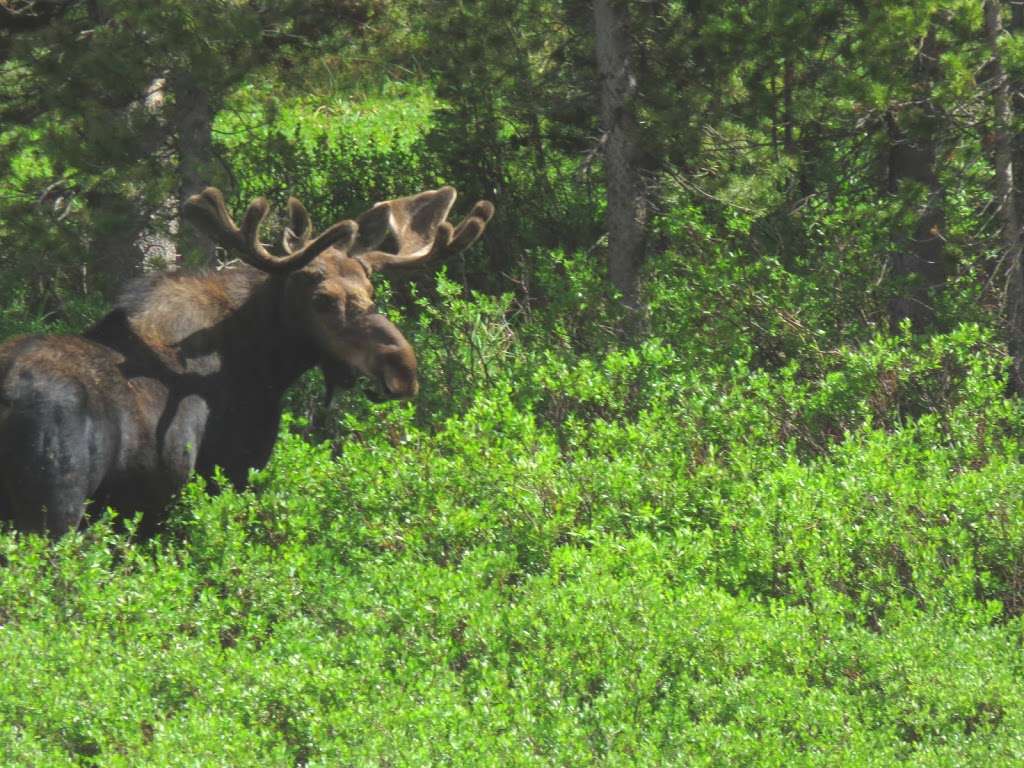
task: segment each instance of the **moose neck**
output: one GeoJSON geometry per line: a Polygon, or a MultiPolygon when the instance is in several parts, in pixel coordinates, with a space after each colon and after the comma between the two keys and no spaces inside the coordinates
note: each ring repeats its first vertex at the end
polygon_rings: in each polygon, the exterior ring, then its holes
{"type": "Polygon", "coordinates": [[[191,374],[207,380],[227,398],[279,399],[300,375],[314,366],[319,358],[314,344],[285,317],[283,302],[286,277],[269,275],[251,267],[242,265],[221,271],[202,274],[176,273],[148,276],[128,285],[114,310],[88,334],[101,339],[108,345],[128,349],[166,350],[167,373],[191,374]]]}
{"type": "Polygon", "coordinates": [[[306,372],[318,364],[319,352],[307,334],[295,326],[286,315],[284,305],[286,276],[261,275],[254,284],[251,297],[239,315],[252,315],[255,326],[262,329],[262,333],[253,334],[253,327],[239,329],[254,344],[251,354],[264,361],[269,378],[268,382],[279,397],[306,372]]]}

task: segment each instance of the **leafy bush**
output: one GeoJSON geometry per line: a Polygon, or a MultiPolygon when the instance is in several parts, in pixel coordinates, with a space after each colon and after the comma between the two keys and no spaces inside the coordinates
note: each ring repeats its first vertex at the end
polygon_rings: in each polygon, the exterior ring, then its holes
{"type": "Polygon", "coordinates": [[[544,333],[527,319],[510,326],[511,300],[468,295],[441,280],[442,307],[424,306],[408,327],[424,362],[424,399],[418,404],[369,405],[351,393],[323,430],[334,442],[309,444],[301,421],[288,420],[269,468],[253,474],[249,490],[210,496],[199,482],[188,487],[163,538],[140,543],[105,520],[52,546],[36,537],[0,536],[0,748],[13,764],[81,765],[190,764],[594,765],[969,765],[1014,763],[1024,752],[1024,696],[1016,644],[1024,599],[1021,421],[1017,402],[1004,398],[1004,358],[986,331],[971,325],[928,339],[882,336],[803,368],[793,363],[771,373],[744,366],[695,368],[664,340],[590,355],[530,343],[544,333]]]}
{"type": "Polygon", "coordinates": [[[262,196],[283,204],[289,195],[297,196],[307,206],[316,227],[323,228],[337,220],[356,216],[375,202],[437,185],[429,170],[419,138],[429,125],[434,102],[427,88],[405,88],[393,83],[378,95],[368,94],[364,100],[346,99],[329,105],[300,97],[283,103],[274,92],[250,86],[236,93],[214,127],[223,151],[230,156],[236,207],[243,208],[253,197],[262,196]]]}
{"type": "MultiPolygon", "coordinates": [[[[911,188],[876,205],[873,186],[788,209],[789,161],[764,147],[757,163],[730,170],[708,201],[666,188],[654,236],[662,253],[648,265],[651,335],[627,344],[594,234],[600,190],[578,190],[570,155],[497,139],[524,126],[482,123],[462,145],[465,114],[424,86],[392,85],[360,98],[322,104],[243,87],[216,124],[237,197],[299,195],[321,225],[383,198],[451,181],[470,196],[502,189],[498,216],[484,246],[430,280],[378,285],[378,301],[418,351],[422,390],[416,402],[371,404],[357,387],[325,407],[317,371],[295,386],[273,461],[242,490],[213,494],[198,480],[184,491],[164,535],[139,542],[134,521],[108,517],[56,543],[0,532],[0,752],[11,765],[737,765],[770,766],[1010,765],[1024,758],[1024,674],[1018,649],[1024,610],[1024,510],[1020,400],[1006,396],[1007,356],[982,308],[983,289],[968,273],[954,277],[936,305],[942,331],[923,337],[888,325],[888,302],[907,286],[877,279],[894,232],[911,225],[923,190],[911,188]]],[[[80,328],[103,307],[89,298],[40,312],[18,276],[0,320],[3,332],[80,328]]],[[[949,248],[960,247],[976,222],[970,199],[951,199],[949,248]]]]}

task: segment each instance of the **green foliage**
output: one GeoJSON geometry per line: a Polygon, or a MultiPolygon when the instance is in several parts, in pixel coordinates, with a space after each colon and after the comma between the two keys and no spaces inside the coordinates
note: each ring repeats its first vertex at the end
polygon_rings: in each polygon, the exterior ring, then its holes
{"type": "Polygon", "coordinates": [[[213,128],[224,152],[232,158],[232,171],[238,181],[236,207],[243,208],[253,197],[264,196],[283,204],[290,194],[304,201],[317,226],[322,229],[338,219],[354,217],[377,201],[408,194],[409,190],[437,186],[438,180],[429,169],[420,140],[430,123],[434,103],[430,90],[393,84],[360,100],[351,97],[326,105],[303,95],[286,102],[267,89],[250,85],[234,94],[213,128]]]}
{"type": "MultiPolygon", "coordinates": [[[[498,343],[479,327],[502,315],[508,302],[460,298],[453,284],[441,282],[446,312],[420,315],[456,345],[447,356],[426,345],[435,381],[458,375],[457,400],[442,423],[395,403],[347,411],[340,452],[308,443],[287,426],[270,467],[252,475],[250,490],[210,496],[198,482],[185,493],[164,536],[144,544],[112,531],[108,519],[53,546],[36,537],[0,536],[0,723],[0,742],[14,764],[354,764],[559,765],[574,764],[925,765],[1005,763],[1020,757],[1024,707],[1017,645],[1023,604],[1020,408],[1003,396],[1004,360],[985,331],[970,325],[931,339],[883,336],[833,355],[826,371],[694,370],[661,341],[574,360],[554,349],[530,358],[518,337],[498,343]]],[[[427,392],[430,412],[447,410],[427,392]]]]}
{"type": "MultiPolygon", "coordinates": [[[[140,214],[159,230],[178,184],[175,148],[137,102],[154,76],[190,72],[214,97],[214,149],[235,211],[256,195],[301,197],[320,228],[382,199],[450,182],[466,201],[494,198],[498,212],[481,244],[431,276],[376,286],[378,303],[416,348],[422,392],[412,403],[371,404],[358,386],[324,407],[318,371],[293,388],[275,458],[243,490],[213,494],[199,479],[184,491],[163,534],[140,542],[127,509],[57,543],[0,531],[0,754],[5,765],[1000,766],[1024,759],[1024,670],[1019,650],[1024,612],[1024,426],[1019,398],[1007,396],[1007,360],[999,303],[1004,264],[994,209],[989,68],[978,4],[955,0],[869,3],[633,3],[631,38],[640,52],[637,104],[654,213],[644,285],[651,334],[627,344],[622,311],[607,286],[590,4],[570,2],[207,4],[73,3],[64,18],[23,36],[0,36],[0,164],[1,334],[81,330],[107,306],[87,285],[100,265],[99,243],[140,214]],[[939,281],[908,261],[934,213],[945,269],[939,281]],[[927,308],[927,322],[906,323],[894,307],[910,298],[927,308]]],[[[1015,82],[1023,65],[1018,28],[1000,51],[1015,82]]]]}

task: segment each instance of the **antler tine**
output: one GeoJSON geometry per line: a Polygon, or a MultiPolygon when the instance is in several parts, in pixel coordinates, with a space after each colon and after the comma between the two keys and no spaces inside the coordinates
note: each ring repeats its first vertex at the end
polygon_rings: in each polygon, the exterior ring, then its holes
{"type": "Polygon", "coordinates": [[[401,270],[416,269],[438,259],[452,255],[471,246],[483,232],[494,213],[494,205],[487,201],[478,201],[464,220],[456,227],[445,220],[456,198],[456,191],[451,187],[444,187],[438,190],[425,192],[409,197],[378,204],[360,217],[360,244],[367,252],[353,251],[349,254],[357,258],[371,271],[380,269],[401,270]],[[376,246],[389,233],[383,233],[375,239],[364,236],[364,220],[380,221],[383,213],[387,213],[387,224],[397,252],[386,252],[382,250],[367,250],[376,246]]]}
{"type": "MultiPolygon", "coordinates": [[[[234,223],[227,211],[222,194],[217,188],[209,187],[201,193],[190,197],[183,208],[183,214],[199,229],[226,248],[236,251],[246,263],[268,273],[282,273],[300,269],[309,263],[327,248],[336,245],[342,250],[347,250],[354,241],[358,228],[355,222],[350,220],[341,221],[331,226],[311,242],[306,242],[298,249],[283,257],[274,257],[259,240],[259,229],[269,210],[269,205],[264,198],[255,198],[247,209],[240,230],[234,223]]],[[[290,201],[290,208],[294,218],[295,210],[290,201]]],[[[304,213],[301,203],[296,202],[304,213]]]]}
{"type": "Polygon", "coordinates": [[[447,227],[451,233],[448,241],[442,245],[437,240],[431,258],[436,258],[442,256],[446,250],[452,254],[457,253],[470,247],[481,235],[494,214],[495,208],[491,201],[481,200],[474,204],[473,208],[464,220],[452,232],[450,223],[447,227]]]}
{"type": "Polygon", "coordinates": [[[231,250],[244,250],[244,242],[238,229],[227,211],[222,193],[217,188],[209,187],[198,194],[190,197],[183,206],[182,213],[195,227],[220,245],[231,250]]]}
{"type": "Polygon", "coordinates": [[[289,254],[293,253],[304,246],[312,235],[312,224],[308,213],[300,201],[294,197],[289,197],[288,203],[289,215],[289,224],[285,229],[282,239],[282,246],[285,252],[289,254]]]}

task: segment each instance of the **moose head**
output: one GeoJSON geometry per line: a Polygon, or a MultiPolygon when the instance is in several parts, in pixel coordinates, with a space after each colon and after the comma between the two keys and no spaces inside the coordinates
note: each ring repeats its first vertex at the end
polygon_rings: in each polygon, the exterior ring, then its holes
{"type": "Polygon", "coordinates": [[[187,201],[183,212],[190,221],[212,239],[250,265],[268,274],[284,276],[282,317],[290,327],[315,344],[327,383],[327,400],[335,386],[351,387],[359,374],[369,379],[377,390],[366,393],[373,399],[412,398],[418,391],[416,358],[412,348],[397,327],[376,309],[371,275],[377,271],[387,274],[413,271],[438,262],[470,246],[483,232],[495,209],[489,201],[478,201],[458,227],[446,221],[456,198],[456,190],[448,186],[416,195],[380,202],[353,220],[340,221],[313,238],[313,227],[306,208],[294,197],[288,200],[289,220],[282,242],[283,255],[274,256],[259,239],[259,230],[270,208],[266,200],[258,197],[249,206],[239,228],[229,216],[222,193],[212,186],[187,201]]]}

